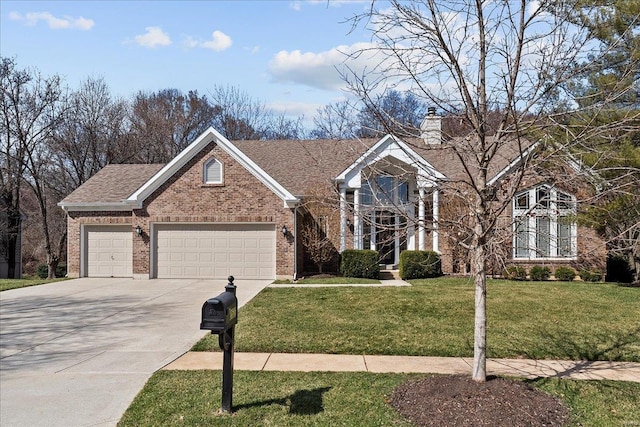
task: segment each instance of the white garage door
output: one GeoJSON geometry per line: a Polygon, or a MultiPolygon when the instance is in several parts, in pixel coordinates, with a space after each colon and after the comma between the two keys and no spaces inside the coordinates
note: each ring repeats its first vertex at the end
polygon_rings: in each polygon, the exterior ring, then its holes
{"type": "Polygon", "coordinates": [[[86,258],[87,262],[86,275],[90,277],[132,277],[132,230],[130,225],[124,226],[89,226],[85,228],[86,236],[86,258]]]}
{"type": "Polygon", "coordinates": [[[238,279],[275,279],[275,226],[271,224],[188,224],[170,225],[156,225],[156,270],[158,278],[226,278],[231,275],[238,279]]]}

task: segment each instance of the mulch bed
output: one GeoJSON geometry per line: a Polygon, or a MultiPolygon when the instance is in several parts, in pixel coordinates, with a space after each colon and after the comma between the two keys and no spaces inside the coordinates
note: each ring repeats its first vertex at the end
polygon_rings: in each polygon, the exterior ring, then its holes
{"type": "Polygon", "coordinates": [[[569,422],[569,411],[558,399],[530,386],[524,382],[507,380],[502,378],[488,378],[486,383],[478,383],[472,380],[470,376],[435,376],[403,384],[394,390],[390,403],[406,418],[417,426],[467,427],[472,426],[511,427],[561,427],[569,422]]]}

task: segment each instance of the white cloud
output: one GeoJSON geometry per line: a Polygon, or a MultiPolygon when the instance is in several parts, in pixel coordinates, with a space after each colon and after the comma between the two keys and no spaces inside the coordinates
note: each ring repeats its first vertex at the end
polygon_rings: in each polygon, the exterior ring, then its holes
{"type": "MultiPolygon", "coordinates": [[[[232,38],[220,31],[217,30],[213,32],[210,40],[205,40],[205,41],[196,39],[191,36],[187,35],[184,40],[183,44],[185,47],[190,49],[198,47],[201,48],[210,49],[218,52],[223,51],[229,48],[233,43],[232,38]]],[[[253,53],[257,52],[258,46],[253,48],[253,53]]]]}
{"type": "Polygon", "coordinates": [[[145,28],[146,32],[145,34],[135,36],[134,39],[137,44],[144,47],[154,48],[158,46],[167,46],[172,43],[170,38],[168,34],[163,31],[160,27],[152,26],[145,28]]]}
{"type": "Polygon", "coordinates": [[[338,70],[343,69],[347,64],[355,73],[360,73],[367,69],[373,69],[379,66],[380,60],[375,58],[375,53],[367,53],[366,49],[373,47],[368,43],[358,43],[350,46],[339,46],[327,51],[318,53],[296,51],[280,51],[272,59],[269,64],[269,70],[273,80],[282,83],[297,83],[325,90],[340,90],[345,84],[338,70]],[[363,52],[351,58],[347,56],[358,52],[363,52]]]}
{"type": "Polygon", "coordinates": [[[538,12],[540,8],[540,2],[537,0],[532,0],[528,3],[527,7],[528,17],[530,17],[534,14],[538,12]]]}
{"type": "Polygon", "coordinates": [[[306,118],[310,118],[314,116],[317,110],[324,105],[316,103],[292,102],[281,102],[277,101],[266,104],[267,108],[278,113],[284,114],[290,117],[296,117],[303,116],[306,118]]]}
{"type": "Polygon", "coordinates": [[[214,50],[219,52],[225,50],[231,46],[233,42],[231,38],[223,32],[217,30],[212,33],[212,39],[207,41],[201,42],[199,45],[200,47],[214,50]]]}
{"type": "Polygon", "coordinates": [[[303,4],[308,4],[314,6],[318,5],[326,7],[340,7],[344,4],[349,5],[358,4],[362,3],[365,4],[370,2],[370,0],[308,0],[304,1],[300,0],[295,0],[290,3],[290,7],[295,10],[300,10],[303,4]]]}
{"type": "Polygon", "coordinates": [[[66,15],[61,18],[53,16],[50,12],[30,12],[25,15],[24,16],[17,12],[10,12],[9,17],[12,20],[25,22],[24,23],[29,26],[35,26],[41,21],[45,21],[50,29],[70,29],[89,30],[96,24],[93,20],[82,17],[74,18],[66,15]]]}

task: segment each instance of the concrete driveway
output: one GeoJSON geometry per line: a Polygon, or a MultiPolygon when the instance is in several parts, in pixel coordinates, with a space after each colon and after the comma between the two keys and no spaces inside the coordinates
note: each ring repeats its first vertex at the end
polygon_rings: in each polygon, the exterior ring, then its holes
{"type": "MultiPolygon", "coordinates": [[[[114,426],[152,373],[183,354],[207,332],[199,330],[202,303],[223,291],[226,280],[169,280],[95,279],[83,278],[68,281],[0,292],[0,426],[114,426]]],[[[270,282],[236,280],[239,305],[246,303],[270,282]]]]}

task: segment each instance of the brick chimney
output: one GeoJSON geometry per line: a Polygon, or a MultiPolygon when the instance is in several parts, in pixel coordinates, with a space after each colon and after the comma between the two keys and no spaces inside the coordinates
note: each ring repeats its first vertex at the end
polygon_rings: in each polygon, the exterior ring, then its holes
{"type": "Polygon", "coordinates": [[[428,107],[427,115],[424,119],[421,124],[421,137],[425,142],[425,143],[430,145],[439,144],[442,142],[442,130],[441,117],[436,114],[436,107],[428,107]]]}

